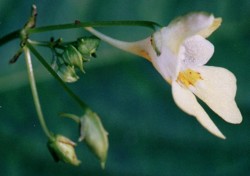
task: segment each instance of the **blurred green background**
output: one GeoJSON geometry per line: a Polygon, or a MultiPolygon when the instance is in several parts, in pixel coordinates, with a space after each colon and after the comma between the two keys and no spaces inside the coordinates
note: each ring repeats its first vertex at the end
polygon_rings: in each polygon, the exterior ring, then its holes
{"type": "MultiPolygon", "coordinates": [[[[250,79],[249,75],[250,59],[250,1],[246,0],[229,1],[223,0],[189,0],[185,1],[179,0],[57,0],[31,1],[0,0],[0,37],[23,26],[30,14],[31,4],[35,3],[38,8],[38,26],[53,24],[70,23],[77,19],[84,21],[121,20],[150,20],[166,25],[175,17],[192,11],[206,11],[223,18],[222,26],[208,39],[215,45],[215,54],[208,64],[227,68],[236,75],[238,88],[236,100],[244,118],[243,123],[239,125],[232,125],[225,122],[207,108],[208,113],[227,138],[226,140],[219,139],[207,132],[197,121],[180,110],[173,101],[170,87],[150,63],[140,58],[124,52],[102,43],[98,51],[98,57],[86,65],[87,74],[81,75],[80,81],[69,86],[99,114],[105,127],[109,133],[110,148],[105,171],[101,169],[97,160],[82,143],[77,146],[77,152],[82,164],[78,167],[69,166],[63,163],[55,163],[46,148],[47,139],[43,133],[38,122],[27,78],[26,68],[23,56],[14,65],[9,65],[8,61],[18,48],[19,44],[18,39],[0,47],[0,146],[0,175],[13,176],[30,175],[45,176],[52,175],[250,175],[250,90],[250,79]]],[[[80,115],[81,111],[77,104],[65,93],[57,81],[53,79],[34,57],[33,59],[42,106],[49,127],[53,132],[63,134],[77,141],[77,125],[67,119],[63,119],[58,116],[59,112],[75,113],[80,115]]],[[[99,30],[117,38],[130,41],[141,39],[149,35],[151,30],[137,27],[112,27],[99,30]]],[[[66,40],[73,40],[80,36],[89,34],[81,30],[68,30],[70,31],[50,32],[45,34],[32,36],[33,39],[48,40],[51,36],[62,37],[66,40]]],[[[41,49],[41,51],[49,60],[51,56],[50,51],[41,49]]]]}

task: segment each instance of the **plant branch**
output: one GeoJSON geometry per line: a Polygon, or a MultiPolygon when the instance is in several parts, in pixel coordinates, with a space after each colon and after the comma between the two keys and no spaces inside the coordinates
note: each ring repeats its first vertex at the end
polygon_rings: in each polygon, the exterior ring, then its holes
{"type": "MultiPolygon", "coordinates": [[[[91,27],[101,27],[120,26],[139,26],[151,28],[151,29],[156,30],[162,26],[160,24],[150,21],[106,21],[86,22],[81,22],[77,21],[74,23],[65,24],[55,25],[45,26],[41,27],[33,28],[26,29],[26,31],[27,35],[35,33],[40,33],[47,32],[55,30],[64,30],[80,28],[91,27]]],[[[0,46],[10,41],[19,37],[22,30],[16,30],[0,38],[0,46]]]]}
{"type": "Polygon", "coordinates": [[[51,67],[46,61],[34,47],[28,42],[27,41],[27,46],[30,50],[37,58],[41,63],[49,72],[52,76],[56,78],[67,93],[80,105],[84,112],[90,108],[74,93],[63,81],[51,67]]]}
{"type": "Polygon", "coordinates": [[[30,29],[27,31],[29,34],[36,33],[46,32],[56,30],[64,30],[76,28],[93,27],[101,27],[118,26],[137,26],[148,27],[156,31],[157,27],[161,27],[162,26],[154,22],[148,21],[105,21],[87,22],[81,22],[77,21],[74,23],[64,24],[47,26],[35,28],[30,29]]]}
{"type": "Polygon", "coordinates": [[[36,85],[33,69],[32,65],[30,52],[28,48],[26,46],[22,49],[24,49],[25,58],[27,66],[29,80],[33,97],[34,102],[38,117],[40,123],[44,132],[49,139],[53,139],[53,137],[51,133],[48,129],[45,122],[41,107],[37,90],[36,85]]]}
{"type": "Polygon", "coordinates": [[[6,35],[1,38],[0,39],[0,46],[1,46],[10,41],[19,37],[20,35],[21,30],[17,30],[15,31],[14,31],[6,35]]]}

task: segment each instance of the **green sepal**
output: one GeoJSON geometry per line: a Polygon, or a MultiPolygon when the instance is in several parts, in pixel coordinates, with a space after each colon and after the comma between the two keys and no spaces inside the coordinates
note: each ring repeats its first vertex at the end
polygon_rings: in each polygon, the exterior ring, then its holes
{"type": "Polygon", "coordinates": [[[83,56],[88,57],[95,57],[95,54],[98,47],[100,43],[100,39],[93,36],[89,37],[83,37],[78,39],[77,42],[76,47],[77,49],[83,56]]]}
{"type": "Polygon", "coordinates": [[[74,46],[70,44],[71,45],[68,45],[66,49],[64,51],[62,55],[62,57],[65,63],[71,66],[74,66],[78,68],[83,72],[84,72],[83,65],[83,58],[81,54],[74,46]]]}
{"type": "Polygon", "coordinates": [[[72,165],[78,166],[81,162],[82,161],[78,160],[74,148],[76,145],[74,142],[67,138],[61,135],[55,135],[54,138],[49,140],[47,144],[47,146],[52,156],[56,162],[60,161],[71,164],[72,165]]]}
{"type": "Polygon", "coordinates": [[[65,65],[62,65],[58,66],[58,68],[57,73],[61,79],[65,82],[72,83],[72,82],[76,82],[79,78],[76,73],[74,67],[74,66],[65,65]]]}

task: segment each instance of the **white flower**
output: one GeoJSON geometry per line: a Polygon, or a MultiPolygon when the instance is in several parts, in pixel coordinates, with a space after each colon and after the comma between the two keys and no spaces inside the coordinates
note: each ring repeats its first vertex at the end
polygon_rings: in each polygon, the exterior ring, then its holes
{"type": "Polygon", "coordinates": [[[202,107],[197,101],[196,96],[206,103],[211,109],[227,122],[235,124],[241,123],[242,117],[234,99],[236,94],[236,78],[231,72],[224,68],[209,66],[204,66],[212,56],[214,51],[214,45],[205,39],[220,26],[222,19],[220,18],[214,18],[214,15],[203,13],[191,13],[185,16],[180,17],[171,22],[168,26],[163,28],[156,32],[151,36],[143,40],[135,42],[124,42],[113,39],[91,28],[85,28],[90,32],[98,37],[114,46],[124,50],[141,56],[152,62],[154,66],[167,82],[171,84],[173,97],[177,105],[186,113],[195,117],[208,131],[217,136],[224,139],[225,137],[220,131],[209,117],[202,107]]]}

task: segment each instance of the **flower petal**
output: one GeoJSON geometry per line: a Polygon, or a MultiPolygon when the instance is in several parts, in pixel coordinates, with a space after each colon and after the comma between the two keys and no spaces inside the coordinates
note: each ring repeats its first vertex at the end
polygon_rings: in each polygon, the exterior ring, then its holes
{"type": "Polygon", "coordinates": [[[213,25],[211,25],[207,28],[199,32],[199,35],[204,36],[202,37],[206,38],[212,34],[221,24],[222,20],[222,18],[215,18],[212,24],[213,25]]]}
{"type": "MultiPolygon", "coordinates": [[[[180,45],[182,44],[185,39],[189,37],[197,34],[204,35],[208,36],[208,32],[205,31],[210,31],[213,29],[209,30],[214,23],[214,17],[212,14],[208,14],[201,12],[199,13],[191,13],[185,16],[181,17],[178,18],[172,21],[167,27],[163,28],[162,28],[161,32],[165,39],[164,40],[166,45],[171,48],[172,51],[177,53],[179,50],[180,45]]],[[[217,28],[213,28],[214,30],[217,28]]]]}
{"type": "Polygon", "coordinates": [[[214,48],[213,44],[199,35],[195,35],[186,39],[182,45],[183,48],[184,46],[184,56],[182,62],[186,67],[187,68],[199,66],[201,66],[207,63],[212,56],[214,52],[214,48]]]}
{"type": "Polygon", "coordinates": [[[180,66],[180,59],[178,59],[178,55],[177,57],[174,53],[172,53],[170,49],[166,47],[167,48],[163,48],[163,49],[160,56],[151,59],[152,63],[156,69],[162,76],[167,82],[171,84],[172,80],[174,80],[178,75],[179,70],[180,66]]]}
{"type": "Polygon", "coordinates": [[[192,92],[187,89],[182,87],[175,81],[173,81],[172,84],[172,92],[175,102],[182,110],[188,114],[196,117],[196,118],[201,124],[204,127],[210,132],[215,135],[221,138],[225,139],[225,137],[216,126],[201,106],[197,101],[195,97],[192,92]]]}
{"type": "Polygon", "coordinates": [[[125,51],[138,55],[145,58],[149,60],[151,60],[151,58],[155,58],[156,57],[156,53],[153,47],[152,48],[151,37],[138,41],[134,42],[130,42],[122,41],[112,38],[98,31],[91,27],[86,27],[85,29],[102,40],[113,46],[125,51]]]}
{"type": "Polygon", "coordinates": [[[196,88],[192,89],[193,93],[206,103],[211,109],[226,121],[230,123],[241,123],[242,119],[242,116],[236,104],[234,99],[236,94],[236,79],[234,75],[229,71],[226,69],[218,67],[207,66],[203,66],[199,68],[196,70],[200,73],[203,80],[199,81],[195,87],[196,88]]]}

